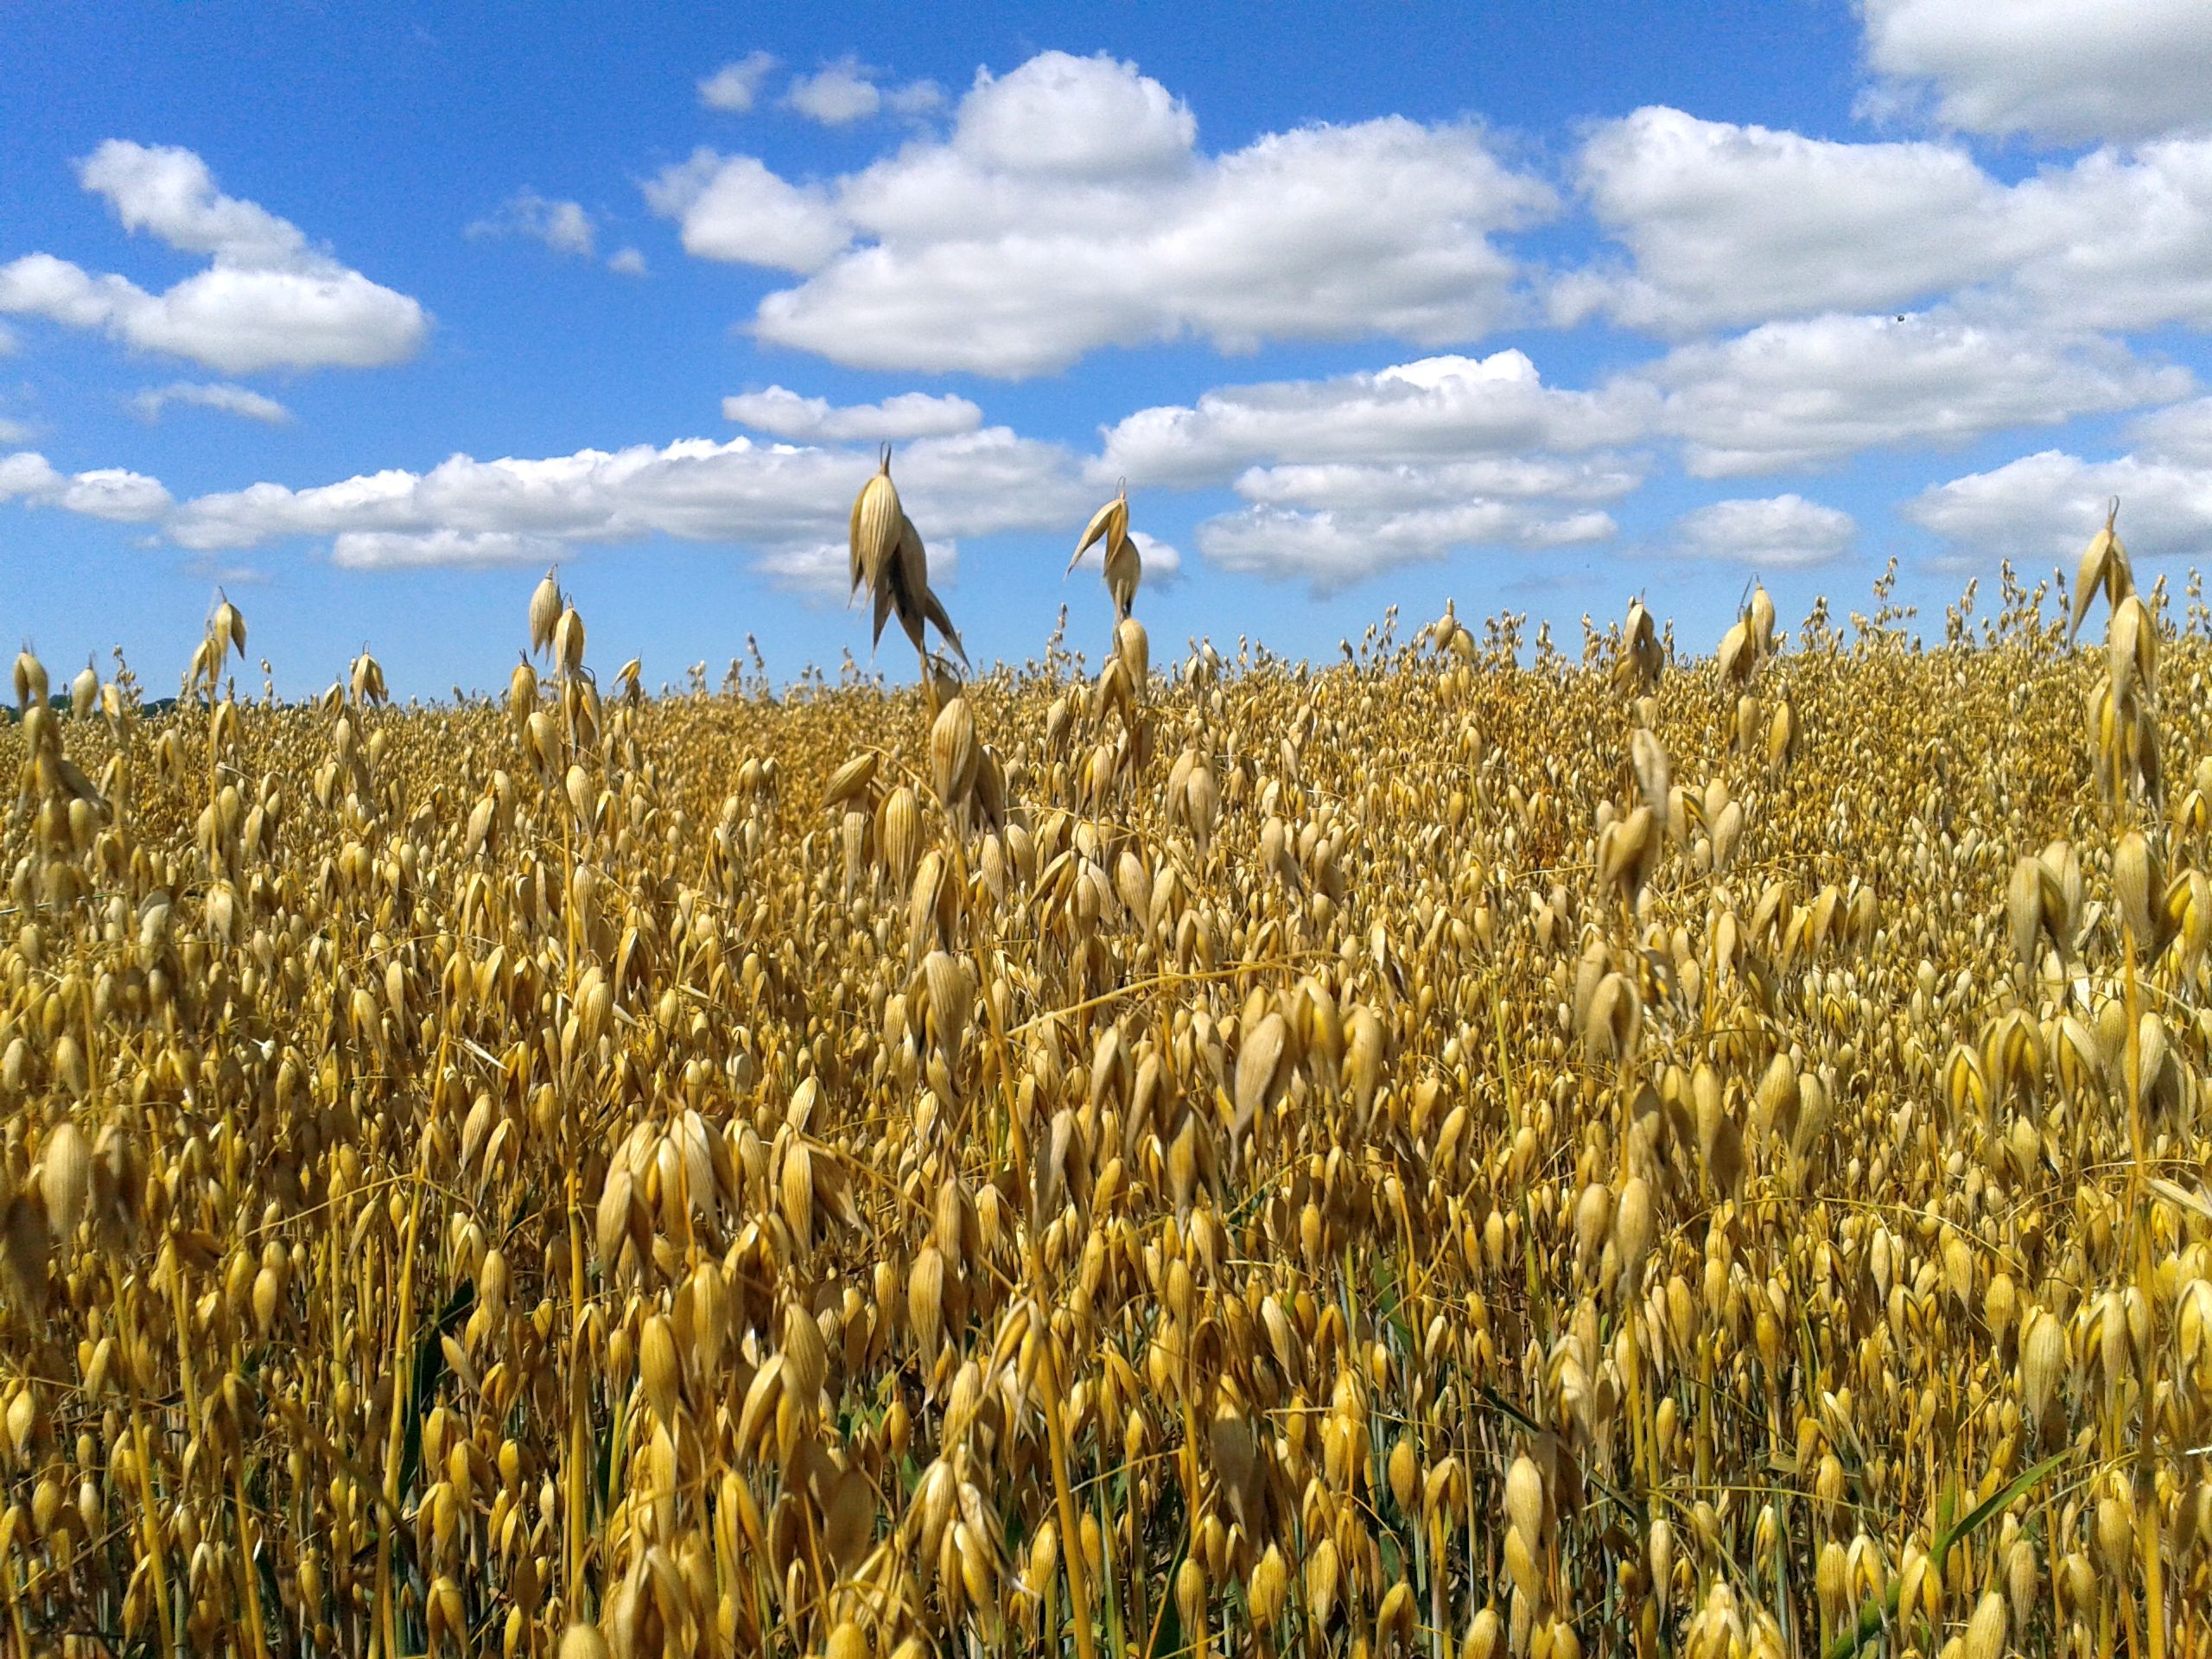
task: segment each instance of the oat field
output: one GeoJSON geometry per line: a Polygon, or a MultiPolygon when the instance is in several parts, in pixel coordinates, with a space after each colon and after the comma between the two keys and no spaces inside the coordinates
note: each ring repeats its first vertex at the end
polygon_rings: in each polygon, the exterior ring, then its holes
{"type": "MultiPolygon", "coordinates": [[[[309,704],[253,695],[245,618],[226,601],[164,710],[131,674],[16,664],[0,950],[0,1645],[27,1655],[1125,1656],[2192,1653],[2212,1648],[2212,614],[2137,582],[2109,531],[2063,579],[1908,618],[1880,582],[1867,614],[1783,620],[1760,589],[1723,640],[1674,639],[1656,594],[1563,648],[1511,619],[1377,624],[1325,665],[1147,640],[1125,501],[1090,527],[1106,563],[1037,662],[969,673],[932,650],[924,682],[648,694],[640,667],[597,664],[557,581],[516,586],[513,642],[534,650],[503,698],[400,708],[366,655],[309,704]]],[[[957,636],[886,471],[854,507],[853,585],[917,645],[957,636]]]]}

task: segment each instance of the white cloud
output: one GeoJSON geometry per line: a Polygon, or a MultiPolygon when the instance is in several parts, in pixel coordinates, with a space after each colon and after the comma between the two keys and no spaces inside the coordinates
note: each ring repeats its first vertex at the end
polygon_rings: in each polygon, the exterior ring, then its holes
{"type": "Polygon", "coordinates": [[[1661,429],[1685,441],[1687,469],[1699,477],[1735,476],[1832,462],[1871,448],[1920,443],[1955,444],[2008,427],[2056,424],[2080,415],[2133,408],[2185,397],[2193,386],[2187,370],[2145,365],[2112,340],[1975,324],[1939,314],[1900,316],[1825,315],[1801,321],[1771,322],[1732,340],[1678,347],[1649,372],[1666,392],[1661,429]]]}
{"type": "Polygon", "coordinates": [[[2141,138],[2208,120],[2207,87],[2212,86],[2212,9],[2194,0],[1860,0],[1869,67],[1891,80],[1878,88],[1869,105],[1876,112],[1925,101],[1941,124],[1962,130],[1999,135],[2024,132],[2061,142],[2141,138]]]}
{"type": "Polygon", "coordinates": [[[105,197],[126,229],[148,232],[181,251],[213,255],[212,266],[156,296],[117,274],[92,275],[49,253],[32,253],[0,267],[0,312],[40,315],[67,327],[102,329],[133,347],[188,358],[232,374],[278,367],[378,366],[412,356],[428,330],[428,317],[416,300],[376,283],[310,246],[297,227],[253,203],[220,194],[203,160],[189,150],[108,140],[79,166],[85,188],[105,197]]]}
{"type": "Polygon", "coordinates": [[[442,528],[425,531],[344,531],[334,537],[331,562],[345,569],[373,569],[441,567],[480,567],[547,563],[557,557],[563,544],[554,538],[501,531],[464,531],[442,528]]]}
{"type": "Polygon", "coordinates": [[[834,407],[825,398],[804,397],[778,385],[764,391],[726,397],[721,408],[726,421],[785,438],[836,441],[899,440],[974,431],[982,425],[982,411],[973,401],[957,396],[912,392],[896,395],[874,404],[834,407]]]}
{"type": "MultiPolygon", "coordinates": [[[[170,516],[166,533],[179,544],[199,551],[248,547],[290,536],[334,537],[334,555],[358,564],[484,563],[542,556],[547,545],[630,542],[658,533],[688,540],[734,543],[787,565],[811,548],[843,545],[850,499],[875,462],[872,454],[849,450],[759,442],[742,436],[722,444],[702,438],[538,459],[479,460],[457,454],[424,474],[393,469],[298,491],[270,482],[186,501],[170,516]]],[[[1087,496],[1064,448],[1019,437],[1003,427],[919,440],[902,450],[893,470],[908,509],[931,541],[1018,529],[1061,528],[1082,518],[1087,496]]]]}
{"type": "Polygon", "coordinates": [[[785,181],[753,158],[702,152],[664,173],[647,191],[655,210],[678,219],[690,252],[798,271],[808,280],[766,296],[753,319],[757,337],[855,365],[1018,378],[1063,368],[1096,348],[1200,337],[1227,351],[1249,351],[1269,340],[1398,336],[1427,346],[1477,338],[1513,311],[1517,266],[1491,238],[1537,221],[1556,205],[1548,186],[1502,163],[1477,127],[1389,118],[1271,133],[1226,155],[1203,153],[1191,110],[1131,64],[1048,51],[1001,77],[982,71],[957,108],[950,136],[912,140],[861,170],[818,184],[785,181]]]}
{"type": "Polygon", "coordinates": [[[227,383],[175,382],[165,386],[143,388],[130,400],[130,408],[144,418],[156,421],[169,404],[183,404],[213,410],[270,424],[281,424],[291,419],[289,412],[282,403],[251,389],[227,383]]]}
{"type": "Polygon", "coordinates": [[[35,429],[29,424],[9,417],[0,416],[0,445],[22,443],[32,435],[35,429]]]}
{"type": "Polygon", "coordinates": [[[198,551],[254,546],[268,539],[296,535],[331,535],[346,529],[425,529],[433,522],[416,505],[413,497],[421,476],[396,469],[357,477],[300,492],[264,481],[238,491],[200,496],[183,503],[168,525],[169,537],[181,546],[198,551]]]}
{"type": "Polygon", "coordinates": [[[679,221],[682,245],[692,255],[803,273],[817,270],[848,245],[851,233],[823,190],[789,184],[753,156],[723,156],[702,147],[687,162],[669,166],[645,188],[652,211],[679,221]]]}
{"type": "Polygon", "coordinates": [[[879,72],[849,54],[810,76],[794,77],[783,102],[802,115],[823,125],[835,127],[854,124],[886,111],[911,118],[926,114],[943,105],[944,92],[933,80],[923,79],[899,85],[885,85],[879,72]]]}
{"type": "Polygon", "coordinates": [[[2212,396],[2180,404],[2138,418],[2128,427],[2127,435],[2139,451],[2165,460],[2212,467],[2212,396]]]}
{"type": "Polygon", "coordinates": [[[29,505],[54,505],[73,512],[118,522],[148,522],[162,517],[172,505],[169,493],[154,478],[118,467],[99,468],[64,476],[37,452],[18,452],[0,457],[0,500],[18,499],[29,505]]]}
{"type": "MultiPolygon", "coordinates": [[[[847,593],[849,581],[848,545],[841,540],[772,549],[754,556],[753,569],[776,586],[790,592],[842,599],[847,593]]],[[[958,542],[947,538],[931,541],[927,546],[930,585],[941,593],[957,585],[960,554],[958,542]]]]}
{"type": "Polygon", "coordinates": [[[58,499],[68,481],[41,454],[35,452],[17,452],[0,456],[0,500],[22,499],[35,503],[45,503],[58,499]]]}
{"type": "Polygon", "coordinates": [[[1658,400],[1649,389],[1630,382],[1594,393],[1548,387],[1525,353],[1509,349],[1480,359],[1446,355],[1331,378],[1225,387],[1206,392],[1194,406],[1164,406],[1137,411],[1109,429],[1093,476],[1108,480],[1122,474],[1141,485],[1191,487],[1226,481],[1249,465],[1354,463],[1383,466],[1464,461],[1480,455],[1519,456],[1541,450],[1577,451],[1631,442],[1644,433],[1658,400]]]}
{"type": "Polygon", "coordinates": [[[162,517],[173,503],[168,491],[155,479],[122,468],[101,468],[75,474],[60,496],[59,504],[69,511],[118,522],[148,522],[162,517]]]}
{"type": "Polygon", "coordinates": [[[2099,149],[2064,169],[2048,169],[2013,188],[2009,206],[2017,225],[2013,242],[2032,251],[2007,273],[2002,293],[2031,315],[2066,327],[2145,328],[2171,321],[2212,327],[2212,138],[2162,140],[2124,151],[2099,149]]]}
{"type": "Polygon", "coordinates": [[[883,106],[883,97],[869,71],[849,56],[812,75],[795,78],[785,96],[786,104],[801,114],[823,125],[842,126],[874,116],[883,106]]]}
{"type": "Polygon", "coordinates": [[[1576,271],[1555,283],[1551,301],[1555,319],[1569,324],[1601,308],[1630,326],[1680,331],[1831,309],[1872,309],[1908,302],[2000,268],[2006,257],[2000,191],[1961,148],[1929,142],[1847,144],[1760,127],[1703,120],[1657,105],[1599,126],[1584,145],[1580,179],[1599,223],[1631,253],[1633,270],[1576,271]]]}
{"type": "Polygon", "coordinates": [[[1856,535],[1856,521],[1846,512],[1809,501],[1793,493],[1766,499],[1726,500],[1709,504],[1681,517],[1674,529],[1680,550],[1695,557],[1728,560],[1767,568],[1803,568],[1832,561],[1847,551],[1856,535]]]}
{"type": "Polygon", "coordinates": [[[633,246],[625,246],[610,256],[607,261],[608,268],[616,273],[626,276],[642,277],[648,273],[647,261],[641,251],[633,246]]]}
{"type": "Polygon", "coordinates": [[[1457,550],[1485,547],[1537,552],[1605,541],[1618,533],[1611,516],[1599,510],[1559,512],[1537,503],[1491,500],[1403,511],[1368,512],[1326,510],[1305,513],[1262,505],[1207,520],[1198,528],[1198,546],[1210,563],[1230,571],[1306,582],[1316,598],[1328,596],[1353,583],[1403,565],[1439,561],[1457,550]]]}
{"type": "Polygon", "coordinates": [[[1192,159],[1197,131],[1194,114],[1159,82],[1102,54],[1088,59],[1046,51],[1001,78],[981,69],[957,115],[953,147],[976,168],[1004,174],[1040,174],[1107,181],[1153,172],[1169,174],[1183,171],[1192,159]]]}
{"type": "Polygon", "coordinates": [[[78,165],[79,181],[85,188],[106,198],[124,226],[133,233],[143,230],[180,251],[208,254],[239,266],[289,270],[315,257],[302,231],[254,203],[220,194],[205,162],[194,152],[178,147],[150,147],[111,138],[78,165]]]}
{"type": "Polygon", "coordinates": [[[1086,468],[1095,486],[1122,475],[1138,487],[1195,488],[1230,483],[1249,505],[1200,524],[1197,547],[1211,563],[1233,570],[1304,581],[1324,594],[1375,573],[1477,546],[1542,550],[1609,539],[1617,528],[1603,507],[1639,486],[1643,464],[1611,448],[1643,436],[1658,410],[1658,393],[1641,382],[1623,382],[1593,393],[1547,388],[1527,355],[1510,349],[1481,359],[1443,356],[1325,379],[1217,388],[1190,405],[1140,410],[1106,431],[1101,455],[1086,468]]]}
{"type": "Polygon", "coordinates": [[[495,213],[467,226],[465,233],[472,237],[518,235],[541,241],[557,252],[588,258],[594,256],[597,226],[591,214],[575,200],[550,199],[526,187],[508,198],[495,213]]]}
{"type": "Polygon", "coordinates": [[[2006,187],[1988,175],[1960,145],[1931,142],[1846,143],[1758,127],[1702,120],[1657,106],[1600,126],[1586,143],[1579,171],[1599,223],[1629,254],[1625,264],[1600,260],[1554,278],[1548,295],[1554,321],[1570,325],[1600,311],[1629,326],[1671,334],[1837,311],[1896,310],[1948,294],[2002,321],[2067,328],[2148,327],[2168,321],[2212,324],[2212,138],[2172,138],[2125,149],[2101,149],[2006,187]]]}
{"type": "Polygon", "coordinates": [[[897,115],[918,117],[941,108],[944,100],[944,90],[933,80],[924,79],[883,90],[884,106],[897,115]]]}
{"type": "Polygon", "coordinates": [[[698,99],[705,107],[728,112],[743,112],[753,107],[760,84],[777,64],[777,59],[766,51],[757,50],[723,66],[697,83],[698,99]]]}
{"type": "Polygon", "coordinates": [[[1297,464],[1249,468],[1237,477],[1233,486],[1246,499],[1262,505],[1355,510],[1451,505],[1480,498],[1591,502],[1615,501],[1633,492],[1643,481],[1642,469],[1614,455],[1571,460],[1546,455],[1481,457],[1467,461],[1372,465],[1342,463],[1297,464]]]}
{"type": "Polygon", "coordinates": [[[2060,561],[2066,570],[2099,526],[2114,497],[2122,504],[2119,531],[2136,557],[2212,559],[2212,410],[2209,400],[2152,416],[2132,428],[2138,450],[2112,460],[2094,462],[2054,448],[2028,455],[1988,472],[1967,475],[1925,490],[1900,509],[1907,518],[1942,538],[1954,562],[1973,563],[2005,557],[2034,567],[2045,559],[2060,561]]]}

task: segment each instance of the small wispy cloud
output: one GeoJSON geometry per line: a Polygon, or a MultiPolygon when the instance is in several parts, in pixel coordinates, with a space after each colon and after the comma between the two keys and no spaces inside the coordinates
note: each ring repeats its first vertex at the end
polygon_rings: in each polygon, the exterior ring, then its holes
{"type": "Polygon", "coordinates": [[[753,108],[761,83],[779,60],[766,51],[756,50],[740,59],[726,64],[697,82],[699,101],[706,107],[727,112],[744,112],[753,108]]]}
{"type": "Polygon", "coordinates": [[[880,72],[848,54],[814,73],[794,78],[784,101],[799,113],[823,125],[842,126],[872,118],[886,110],[907,117],[925,113],[943,104],[943,92],[934,81],[925,79],[894,86],[882,86],[880,72]]]}
{"type": "Polygon", "coordinates": [[[594,253],[597,225],[589,213],[576,200],[546,197],[528,188],[517,191],[494,213],[467,226],[464,233],[472,238],[519,236],[539,241],[560,253],[589,258],[594,253]]]}
{"type": "Polygon", "coordinates": [[[282,424],[291,419],[290,411],[278,401],[245,387],[226,382],[204,383],[176,382],[165,386],[143,388],[128,401],[132,411],[148,421],[159,420],[168,405],[178,404],[200,407],[270,424],[282,424]]]}

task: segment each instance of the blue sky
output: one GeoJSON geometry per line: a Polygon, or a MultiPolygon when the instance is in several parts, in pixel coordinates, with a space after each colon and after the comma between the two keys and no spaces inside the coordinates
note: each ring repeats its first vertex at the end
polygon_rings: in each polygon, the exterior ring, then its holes
{"type": "Polygon", "coordinates": [[[1822,591],[1849,611],[1893,555],[1926,618],[2008,556],[2033,579],[2079,546],[2110,494],[2146,573],[2211,562],[2212,10],[2193,1],[1773,0],[1764,4],[1348,5],[701,9],[18,6],[0,124],[0,621],[60,670],[119,644],[149,686],[171,684],[220,583],[287,694],[319,690],[365,641],[401,695],[499,683],[536,575],[557,560],[603,665],[640,655],[651,684],[761,645],[778,677],[868,651],[862,619],[842,606],[843,516],[883,439],[953,613],[979,657],[1029,657],[1069,601],[1075,645],[1102,645],[1109,614],[1095,572],[1062,580],[1072,535],[1124,475],[1149,557],[1140,607],[1163,655],[1196,634],[1323,658],[1384,613],[1526,611],[1571,643],[1639,592],[1692,643],[1715,638],[1754,572],[1793,620],[1822,591]]]}

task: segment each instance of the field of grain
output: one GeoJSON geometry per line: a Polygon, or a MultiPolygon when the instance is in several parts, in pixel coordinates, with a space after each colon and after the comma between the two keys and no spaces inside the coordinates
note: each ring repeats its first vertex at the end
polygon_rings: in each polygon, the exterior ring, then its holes
{"type": "MultiPolygon", "coordinates": [[[[1129,561],[1076,589],[1069,654],[922,685],[657,696],[592,658],[557,587],[516,590],[515,641],[539,650],[504,700],[398,708],[367,657],[310,705],[240,696],[245,621],[219,609],[175,708],[154,714],[128,673],[66,685],[18,661],[0,944],[0,1626],[22,1654],[1064,1655],[2202,1653],[2212,1612],[2212,1204],[2208,1205],[2212,642],[2101,537],[2080,576],[1937,618],[1777,619],[1760,592],[1724,642],[1674,640],[1640,605],[1564,654],[1513,620],[1375,627],[1324,666],[1148,643],[1129,561]]],[[[863,497],[854,513],[855,582],[904,625],[949,626],[896,508],[863,497]]]]}

